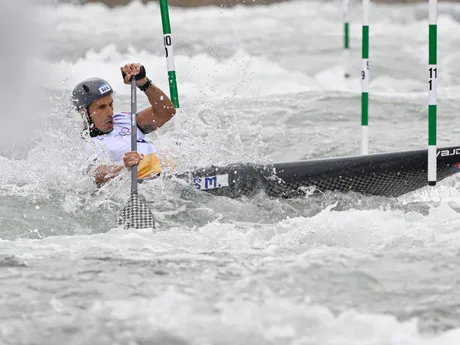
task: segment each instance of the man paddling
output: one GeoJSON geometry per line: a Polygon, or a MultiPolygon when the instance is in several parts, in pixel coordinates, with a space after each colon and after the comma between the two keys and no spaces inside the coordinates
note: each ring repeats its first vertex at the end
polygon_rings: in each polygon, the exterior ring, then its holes
{"type": "Polygon", "coordinates": [[[85,123],[85,129],[95,144],[108,154],[109,161],[104,164],[98,163],[99,156],[95,158],[96,167],[94,171],[96,184],[100,186],[112,179],[121,172],[124,167],[129,168],[138,163],[138,178],[141,179],[159,174],[162,169],[158,155],[158,151],[156,147],[144,139],[145,135],[161,127],[175,115],[176,109],[165,93],[156,86],[152,82],[146,75],[145,68],[139,64],[130,63],[120,67],[123,75],[125,84],[130,84],[131,77],[135,77],[137,87],[145,93],[151,106],[137,113],[136,119],[138,128],[137,135],[137,142],[138,152],[130,152],[131,135],[131,114],[127,112],[114,113],[113,108],[112,87],[104,80],[100,78],[90,78],[79,83],[72,92],[73,103],[82,116],[85,123]]]}

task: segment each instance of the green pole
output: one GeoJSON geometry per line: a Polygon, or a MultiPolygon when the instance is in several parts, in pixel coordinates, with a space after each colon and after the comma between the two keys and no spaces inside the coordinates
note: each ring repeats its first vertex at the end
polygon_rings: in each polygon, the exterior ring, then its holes
{"type": "Polygon", "coordinates": [[[368,154],[368,95],[369,73],[369,24],[368,26],[369,18],[369,0],[363,0],[363,12],[362,35],[362,66],[361,77],[362,85],[361,108],[362,141],[361,144],[361,154],[365,155],[368,154]]]}
{"type": "Polygon", "coordinates": [[[344,30],[344,77],[347,78],[350,76],[349,71],[349,0],[343,0],[343,8],[344,30]]]}
{"type": "Polygon", "coordinates": [[[436,185],[437,177],[436,147],[437,143],[436,133],[437,131],[436,125],[437,119],[437,42],[437,0],[429,0],[429,52],[428,56],[429,88],[428,117],[428,185],[432,186],[436,185]]]}
{"type": "MultiPolygon", "coordinates": [[[[168,75],[170,94],[170,98],[176,109],[179,109],[179,100],[175,68],[173,50],[171,30],[170,20],[169,16],[168,1],[166,0],[160,0],[160,6],[162,22],[164,42],[166,56],[168,75]]],[[[179,126],[179,120],[176,114],[174,123],[175,122],[175,126],[179,126]]]]}

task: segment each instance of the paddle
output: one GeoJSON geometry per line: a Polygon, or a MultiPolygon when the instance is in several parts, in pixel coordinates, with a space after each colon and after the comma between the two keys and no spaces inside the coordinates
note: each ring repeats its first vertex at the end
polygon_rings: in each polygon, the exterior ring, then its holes
{"type": "MultiPolygon", "coordinates": [[[[120,213],[119,224],[124,226],[125,229],[132,228],[136,229],[155,228],[155,220],[151,211],[139,198],[138,191],[138,179],[137,181],[138,167],[136,164],[131,167],[131,195],[127,204],[120,213]]],[[[136,80],[133,76],[131,82],[131,151],[137,151],[137,125],[136,121],[137,109],[136,80]]]]}

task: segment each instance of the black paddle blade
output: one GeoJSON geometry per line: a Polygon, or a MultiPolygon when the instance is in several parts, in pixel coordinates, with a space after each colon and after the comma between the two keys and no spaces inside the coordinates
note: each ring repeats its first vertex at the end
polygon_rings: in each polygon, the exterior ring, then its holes
{"type": "Polygon", "coordinates": [[[143,229],[150,228],[155,229],[155,220],[151,211],[139,198],[138,194],[131,194],[130,199],[125,207],[121,210],[119,219],[118,224],[123,225],[125,229],[131,228],[138,229],[143,229]]]}

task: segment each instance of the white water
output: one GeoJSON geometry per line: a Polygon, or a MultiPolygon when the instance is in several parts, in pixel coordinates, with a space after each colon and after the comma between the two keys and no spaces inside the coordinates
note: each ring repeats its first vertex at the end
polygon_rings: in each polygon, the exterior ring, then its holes
{"type": "MultiPolygon", "coordinates": [[[[126,62],[142,62],[157,85],[167,91],[166,67],[158,5],[134,4],[111,11],[99,5],[42,7],[23,16],[16,6],[4,22],[13,31],[2,44],[11,46],[7,74],[14,72],[17,61],[25,61],[20,70],[24,83],[9,75],[16,91],[23,86],[40,87],[40,102],[21,94],[21,102],[3,79],[4,131],[0,141],[0,311],[0,344],[401,344],[456,344],[460,341],[459,282],[460,216],[455,210],[460,201],[457,177],[443,181],[433,190],[426,189],[395,199],[329,193],[319,198],[296,200],[273,200],[261,195],[251,199],[233,200],[178,190],[175,185],[156,183],[153,187],[153,208],[162,232],[126,232],[114,226],[116,214],[126,201],[129,191],[129,178],[113,182],[94,195],[91,179],[84,175],[84,157],[79,140],[80,120],[69,108],[68,94],[77,81],[97,75],[107,79],[115,89],[116,110],[129,109],[129,88],[121,82],[119,67],[126,62]],[[18,29],[24,21],[30,24],[26,33],[18,29]]],[[[352,79],[342,79],[342,44],[341,3],[300,1],[261,7],[170,9],[182,117],[185,131],[181,151],[174,144],[176,137],[171,124],[149,137],[161,148],[177,156],[182,168],[240,161],[284,161],[359,153],[360,137],[360,4],[353,5],[351,30],[352,79]]],[[[375,152],[427,147],[427,26],[425,5],[403,7],[371,4],[370,152],[375,152]]],[[[438,145],[457,145],[460,132],[457,125],[460,61],[460,23],[456,21],[458,6],[441,6],[438,31],[438,145]]],[[[147,103],[139,94],[139,109],[147,103]]]]}

